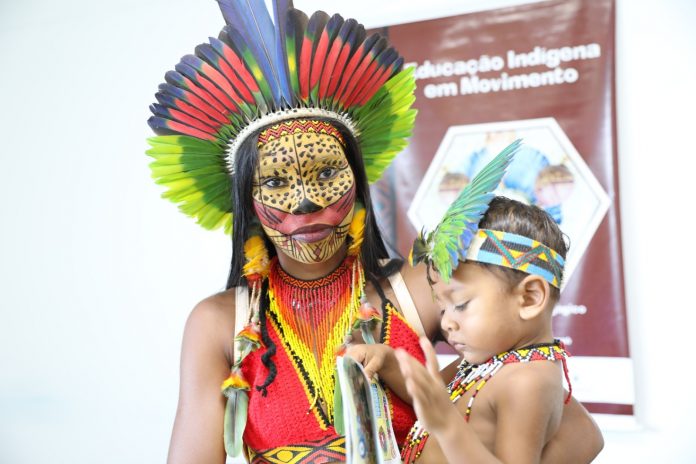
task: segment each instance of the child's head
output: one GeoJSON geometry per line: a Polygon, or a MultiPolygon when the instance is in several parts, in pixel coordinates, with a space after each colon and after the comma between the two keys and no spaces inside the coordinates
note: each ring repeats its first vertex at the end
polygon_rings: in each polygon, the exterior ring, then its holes
{"type": "Polygon", "coordinates": [[[559,286],[562,276],[562,267],[567,249],[562,233],[551,217],[541,209],[502,197],[496,197],[479,224],[480,231],[468,250],[467,259],[456,268],[448,285],[440,283],[434,289],[443,306],[441,326],[447,340],[471,363],[480,363],[501,352],[535,343],[551,341],[551,311],[559,298],[559,286]],[[513,266],[524,270],[509,268],[509,258],[514,259],[524,255],[531,260],[522,260],[513,266]]]}
{"type": "MultiPolygon", "coordinates": [[[[564,234],[550,215],[538,207],[504,197],[495,197],[491,202],[488,209],[479,223],[479,229],[493,230],[511,233],[532,239],[546,246],[557,253],[565,260],[568,249],[564,234]]],[[[529,274],[523,271],[488,263],[477,263],[502,277],[507,283],[510,289],[516,285],[529,274]]],[[[549,302],[551,310],[560,297],[560,289],[551,284],[551,298],[549,302]]],[[[561,267],[557,276],[559,286],[563,276],[563,268],[561,267]]]]}

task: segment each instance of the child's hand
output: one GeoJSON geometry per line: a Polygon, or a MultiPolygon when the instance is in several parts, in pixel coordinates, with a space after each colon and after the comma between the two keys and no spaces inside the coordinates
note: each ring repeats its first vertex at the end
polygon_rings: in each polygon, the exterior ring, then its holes
{"type": "Polygon", "coordinates": [[[445,386],[439,374],[437,358],[433,346],[427,338],[421,337],[420,344],[425,354],[426,360],[426,367],[422,366],[417,360],[401,349],[397,349],[395,354],[402,374],[404,378],[407,392],[411,396],[416,414],[424,427],[433,434],[452,425],[451,420],[457,420],[453,413],[460,419],[460,415],[450,400],[445,386]]]}
{"type": "Polygon", "coordinates": [[[347,347],[346,354],[358,362],[362,364],[366,374],[370,379],[381,370],[390,365],[395,366],[394,352],[392,348],[383,344],[354,344],[347,347]]]}

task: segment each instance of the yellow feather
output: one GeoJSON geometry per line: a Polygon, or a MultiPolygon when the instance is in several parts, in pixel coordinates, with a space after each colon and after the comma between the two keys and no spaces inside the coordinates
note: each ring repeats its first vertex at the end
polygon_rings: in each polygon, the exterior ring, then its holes
{"type": "Polygon", "coordinates": [[[244,243],[244,252],[246,260],[246,263],[243,267],[243,274],[246,276],[254,274],[258,274],[263,277],[267,277],[269,270],[269,264],[268,253],[263,238],[257,235],[253,235],[244,243]]]}
{"type": "Polygon", "coordinates": [[[350,225],[348,233],[352,240],[352,241],[348,249],[348,255],[354,256],[359,254],[361,245],[363,241],[365,222],[365,210],[361,208],[356,211],[355,212],[350,225]]]}

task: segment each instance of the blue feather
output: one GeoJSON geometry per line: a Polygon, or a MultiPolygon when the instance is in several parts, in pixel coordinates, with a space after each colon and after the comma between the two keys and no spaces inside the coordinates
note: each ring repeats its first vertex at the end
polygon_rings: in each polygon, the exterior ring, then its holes
{"type": "Polygon", "coordinates": [[[253,54],[269,85],[276,109],[282,107],[281,94],[281,87],[279,75],[280,64],[277,60],[276,43],[276,32],[272,20],[263,0],[218,0],[223,16],[227,23],[247,38],[246,43],[253,54]]]}
{"type": "Polygon", "coordinates": [[[279,77],[282,96],[288,106],[292,106],[294,100],[292,91],[290,86],[288,66],[285,51],[285,36],[287,28],[288,15],[288,11],[293,8],[293,4],[292,0],[273,0],[274,19],[276,28],[276,34],[275,38],[276,42],[275,47],[276,56],[275,59],[278,64],[279,70],[279,77]]]}

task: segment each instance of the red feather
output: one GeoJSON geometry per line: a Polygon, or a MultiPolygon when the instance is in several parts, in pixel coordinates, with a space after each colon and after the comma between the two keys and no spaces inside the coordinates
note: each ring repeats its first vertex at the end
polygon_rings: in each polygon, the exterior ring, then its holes
{"type": "Polygon", "coordinates": [[[181,92],[184,99],[190,103],[203,111],[212,118],[221,123],[228,122],[224,112],[224,108],[217,102],[206,92],[186,77],[178,73],[178,77],[182,83],[168,84],[176,88],[177,93],[172,93],[167,91],[166,85],[161,85],[160,90],[166,94],[170,94],[175,98],[180,98],[178,93],[181,92]]]}
{"type": "MultiPolygon", "coordinates": [[[[365,33],[364,27],[358,23],[356,27],[351,30],[346,41],[343,45],[331,76],[328,88],[327,89],[327,95],[335,95],[345,69],[353,51],[355,44],[360,42],[364,39],[365,33]]],[[[347,23],[352,20],[348,20],[347,23]]]]}
{"type": "Polygon", "coordinates": [[[357,23],[353,20],[349,20],[342,23],[339,30],[331,44],[331,46],[326,58],[320,78],[318,96],[320,100],[326,97],[331,76],[335,67],[344,42],[343,38],[346,38],[352,27],[353,29],[357,23]]]}
{"type": "Polygon", "coordinates": [[[352,99],[363,90],[365,86],[378,70],[379,63],[373,59],[366,67],[365,66],[365,59],[360,67],[365,67],[366,68],[363,73],[352,82],[350,86],[352,89],[348,88],[346,89],[342,99],[346,107],[350,107],[352,99]]]}
{"type": "Polygon", "coordinates": [[[186,125],[172,120],[168,120],[166,126],[171,130],[182,134],[204,139],[212,141],[216,140],[216,136],[186,125]]]}
{"type": "MultiPolygon", "coordinates": [[[[299,74],[300,96],[303,101],[307,101],[309,97],[310,85],[310,77],[316,55],[315,51],[319,42],[321,41],[321,37],[329,18],[325,12],[321,11],[317,11],[311,16],[307,25],[301,47],[299,66],[299,74]]],[[[323,66],[323,61],[327,52],[324,50],[321,66],[323,66]]]]}
{"type": "MultiPolygon", "coordinates": [[[[216,63],[222,73],[241,96],[245,102],[254,104],[254,99],[247,85],[243,82],[235,71],[222,56],[218,55],[219,58],[216,63]]],[[[227,46],[223,44],[223,48],[227,46]]]]}
{"type": "Polygon", "coordinates": [[[337,95],[337,100],[344,105],[347,98],[355,87],[362,79],[367,69],[373,61],[375,56],[386,46],[386,40],[376,34],[367,39],[361,48],[362,50],[358,50],[347,67],[337,95]],[[364,50],[361,56],[357,53],[364,50]]]}
{"type": "Polygon", "coordinates": [[[310,80],[310,91],[317,95],[319,82],[326,64],[329,47],[333,43],[340,28],[343,22],[343,18],[336,14],[330,18],[322,32],[314,54],[314,64],[311,71],[310,80]]]}
{"type": "Polygon", "coordinates": [[[239,108],[244,102],[242,98],[237,93],[223,74],[222,74],[215,68],[208,63],[204,63],[201,70],[208,79],[214,83],[218,87],[224,91],[223,95],[232,99],[235,111],[239,112],[239,108]]]}
{"type": "Polygon", "coordinates": [[[330,39],[328,31],[325,28],[322,32],[315,51],[313,55],[313,65],[310,73],[309,86],[310,90],[314,88],[317,84],[324,66],[330,39]]]}
{"type": "Polygon", "coordinates": [[[378,67],[375,71],[371,73],[371,77],[352,93],[347,102],[349,106],[360,104],[363,100],[367,101],[364,96],[368,95],[371,97],[377,90],[388,78],[393,73],[393,64],[399,56],[393,48],[389,48],[381,53],[374,62],[378,67]]]}
{"type": "Polygon", "coordinates": [[[300,89],[300,98],[304,101],[308,100],[309,92],[309,83],[311,51],[312,45],[311,40],[305,36],[302,42],[299,63],[299,76],[298,74],[300,89]]]}
{"type": "Polygon", "coordinates": [[[400,69],[403,63],[403,58],[400,57],[390,65],[382,70],[382,73],[377,78],[374,83],[371,83],[366,86],[365,90],[356,100],[355,104],[361,106],[367,103],[384,84],[394,75],[396,71],[400,69]]]}
{"type": "Polygon", "coordinates": [[[228,113],[228,110],[205,89],[201,83],[200,85],[197,81],[201,80],[200,76],[196,73],[196,82],[187,77],[184,77],[184,81],[189,91],[195,94],[204,105],[212,106],[213,108],[224,116],[228,113]]]}
{"type": "Polygon", "coordinates": [[[260,91],[257,83],[242,61],[228,44],[224,42],[221,43],[225,44],[221,48],[225,59],[236,72],[244,83],[252,93],[256,93],[260,91]]]}
{"type": "Polygon", "coordinates": [[[172,120],[177,121],[199,130],[206,133],[214,135],[217,133],[217,130],[207,125],[193,117],[177,109],[173,108],[164,108],[168,114],[167,118],[171,121],[172,120]]]}
{"type": "Polygon", "coordinates": [[[212,128],[218,129],[221,125],[219,122],[212,119],[206,114],[204,112],[183,100],[179,98],[173,98],[165,95],[157,94],[156,97],[161,104],[169,108],[179,109],[201,121],[212,128]]]}

